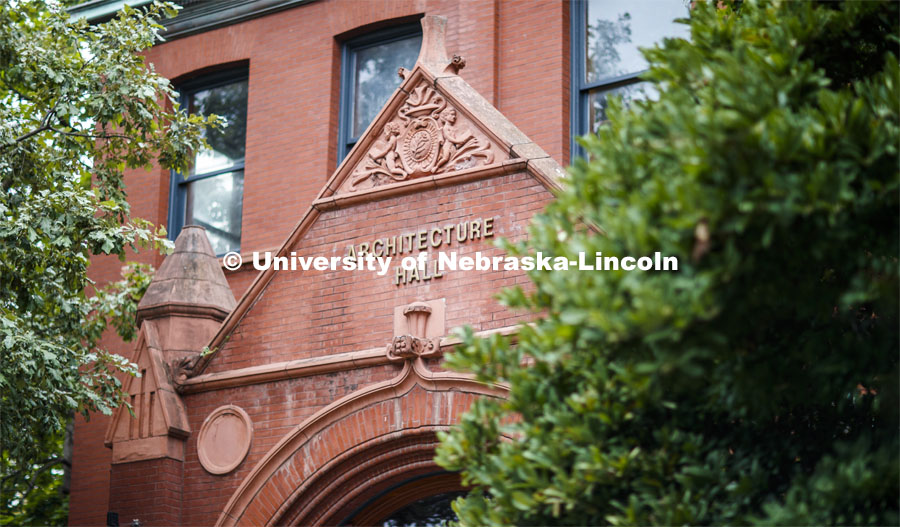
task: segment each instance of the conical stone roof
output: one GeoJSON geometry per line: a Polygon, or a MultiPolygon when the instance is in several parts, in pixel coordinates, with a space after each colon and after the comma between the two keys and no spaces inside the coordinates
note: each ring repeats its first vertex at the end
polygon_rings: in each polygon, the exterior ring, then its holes
{"type": "Polygon", "coordinates": [[[208,239],[204,228],[196,225],[188,225],[183,227],[175,243],[174,252],[165,258],[138,306],[137,317],[138,324],[145,319],[176,314],[192,316],[204,316],[222,320],[233,310],[236,304],[234,297],[208,239]]]}

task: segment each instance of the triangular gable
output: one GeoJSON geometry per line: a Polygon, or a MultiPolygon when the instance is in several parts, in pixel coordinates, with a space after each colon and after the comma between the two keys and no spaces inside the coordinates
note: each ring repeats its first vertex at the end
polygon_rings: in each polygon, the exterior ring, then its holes
{"type": "Polygon", "coordinates": [[[478,123],[466,109],[450,101],[442,88],[435,85],[433,77],[419,65],[414,69],[386,107],[373,122],[363,139],[333,176],[319,197],[359,192],[385,185],[478,167],[482,168],[501,164],[510,157],[508,145],[478,123]]]}
{"type": "Polygon", "coordinates": [[[426,15],[422,20],[423,42],[419,57],[412,71],[399,70],[403,81],[320,192],[315,203],[337,195],[414,180],[425,177],[502,164],[510,159],[531,160],[547,159],[550,163],[536,162],[531,168],[547,187],[554,188],[564,172],[549,156],[458,75],[466,61],[457,55],[448,60],[444,46],[446,18],[426,15]]]}
{"type": "MultiPolygon", "coordinates": [[[[466,62],[459,57],[446,59],[443,42],[446,19],[428,15],[423,20],[423,46],[413,71],[401,71],[404,80],[329,180],[275,256],[285,256],[305,236],[322,211],[389,197],[467,180],[487,178],[497,174],[527,172],[551,191],[557,190],[564,171],[545,151],[535,144],[457,74],[466,62]]],[[[201,374],[240,322],[260,297],[277,272],[271,267],[259,274],[217,332],[208,346],[212,353],[204,354],[189,373],[191,377],[201,374]]]]}

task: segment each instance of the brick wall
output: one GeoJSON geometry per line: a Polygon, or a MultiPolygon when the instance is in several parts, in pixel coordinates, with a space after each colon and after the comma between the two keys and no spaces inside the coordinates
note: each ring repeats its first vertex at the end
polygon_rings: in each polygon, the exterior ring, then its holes
{"type": "MultiPolygon", "coordinates": [[[[270,363],[366,349],[385,345],[393,336],[393,308],[413,301],[446,298],[446,329],[469,323],[477,330],[496,329],[522,321],[524,315],[510,312],[495,302],[494,296],[500,288],[529,282],[523,271],[479,272],[445,271],[443,278],[397,285],[393,281],[399,258],[395,256],[388,275],[379,277],[370,272],[344,271],[297,271],[277,272],[263,294],[209,366],[209,373],[270,363]]],[[[486,257],[503,254],[491,244],[500,237],[518,241],[524,236],[526,221],[550,199],[550,193],[531,176],[521,173],[432,190],[322,213],[303,239],[292,250],[299,256],[345,256],[350,245],[485,217],[493,217],[494,237],[438,249],[455,251],[460,256],[482,252],[486,257]]]]}
{"type": "MultiPolygon", "coordinates": [[[[557,161],[568,159],[568,3],[553,1],[506,2],[502,1],[396,0],[389,2],[320,0],[307,5],[158,45],[146,53],[158,72],[177,81],[224,64],[249,63],[248,125],[242,237],[242,252],[274,249],[282,243],[336,166],[340,60],[340,40],[379,25],[425,13],[448,17],[447,50],[465,56],[468,65],[460,75],[557,161]]],[[[330,276],[308,288],[301,273],[280,273],[208,371],[381,346],[391,337],[390,309],[417,298],[448,298],[447,328],[470,322],[480,329],[510,325],[522,317],[498,307],[491,296],[500,287],[526,281],[520,273],[501,274],[488,280],[479,273],[456,272],[434,282],[396,287],[387,275],[362,286],[361,277],[330,276]],[[288,314],[277,314],[286,305],[288,314]]],[[[348,242],[408,232],[422,227],[442,225],[461,217],[495,216],[496,236],[522,237],[522,223],[550,197],[536,182],[521,174],[422,193],[413,206],[401,198],[325,213],[300,244],[298,254],[343,254],[348,242]]],[[[260,418],[251,456],[260,457],[290,422],[294,424],[336,394],[390,375],[390,367],[344,375],[341,380],[305,379],[302,393],[318,393],[316,402],[296,408],[288,394],[301,389],[300,380],[267,385],[265,397],[274,398],[276,409],[250,401],[255,395],[219,391],[185,397],[194,434],[188,441],[185,481],[186,512],[185,525],[208,522],[221,501],[197,497],[214,487],[224,496],[253,465],[247,461],[229,476],[209,476],[196,463],[196,436],[203,419],[215,406],[233,401],[245,408],[257,424],[257,411],[270,416],[260,418]]],[[[110,451],[101,444],[108,419],[98,416],[76,424],[70,525],[102,524],[111,505],[110,451]]],[[[133,214],[164,225],[168,215],[169,172],[159,169],[128,172],[126,179],[133,214]]],[[[121,263],[115,258],[94,258],[90,276],[101,283],[118,278],[121,263]]],[[[226,274],[237,299],[257,275],[249,265],[243,271],[226,274]]],[[[107,348],[130,357],[133,344],[106,338],[107,348]]],[[[462,245],[462,253],[493,250],[484,243],[462,245]]],[[[144,252],[135,258],[159,266],[163,258],[144,252]]]]}
{"type": "Polygon", "coordinates": [[[118,513],[120,525],[130,525],[132,520],[137,519],[146,527],[161,525],[182,525],[181,504],[182,496],[180,491],[183,480],[183,464],[179,461],[166,458],[112,465],[109,498],[109,509],[118,513]]]}
{"type": "Polygon", "coordinates": [[[187,442],[184,478],[184,525],[208,525],[215,522],[228,500],[244,479],[262,458],[285,434],[321,408],[341,397],[369,384],[389,379],[395,375],[399,368],[393,365],[323,375],[190,395],[184,399],[193,433],[187,442]],[[234,404],[244,409],[253,421],[254,439],[246,459],[235,471],[221,476],[208,473],[200,466],[197,451],[197,434],[204,419],[214,410],[224,404],[234,404]]]}

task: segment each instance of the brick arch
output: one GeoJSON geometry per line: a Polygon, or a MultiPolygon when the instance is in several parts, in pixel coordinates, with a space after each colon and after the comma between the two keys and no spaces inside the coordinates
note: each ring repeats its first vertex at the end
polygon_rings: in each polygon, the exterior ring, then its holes
{"type": "Polygon", "coordinates": [[[458,475],[439,480],[447,487],[437,492],[433,486],[401,486],[401,492],[388,493],[389,490],[411,479],[437,473],[441,470],[433,461],[434,451],[438,443],[436,431],[447,427],[426,426],[374,439],[351,450],[350,455],[341,456],[295,490],[289,506],[274,522],[280,525],[339,525],[352,518],[350,525],[372,525],[367,520],[377,521],[379,513],[387,514],[417,499],[442,491],[461,490],[458,475]],[[373,507],[370,501],[377,497],[379,506],[373,507]]]}
{"type": "Polygon", "coordinates": [[[486,386],[463,374],[429,371],[421,359],[407,362],[396,377],[350,394],[325,407],[292,430],[261,459],[230,499],[217,522],[218,526],[280,524],[285,523],[322,524],[341,521],[346,513],[383,487],[392,485],[397,479],[437,469],[432,460],[436,432],[458,422],[461,415],[480,396],[502,397],[507,389],[502,386],[486,386]]]}

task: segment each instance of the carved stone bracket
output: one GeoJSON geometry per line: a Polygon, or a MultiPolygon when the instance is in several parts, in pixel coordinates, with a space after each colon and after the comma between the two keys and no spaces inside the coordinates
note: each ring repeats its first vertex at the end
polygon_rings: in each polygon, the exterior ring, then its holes
{"type": "Polygon", "coordinates": [[[466,66],[466,62],[465,58],[459,55],[454,55],[452,59],[445,70],[446,73],[451,73],[456,74],[466,66]]]}
{"type": "MultiPolygon", "coordinates": [[[[455,75],[466,66],[466,62],[465,58],[459,55],[453,55],[453,58],[449,62],[444,70],[444,74],[453,74],[455,75]]],[[[397,72],[399,77],[404,80],[408,77],[411,71],[403,67],[399,67],[397,72]]]]}
{"type": "Polygon", "coordinates": [[[431,307],[421,302],[414,302],[406,307],[403,311],[404,317],[406,318],[408,334],[395,336],[387,346],[386,354],[389,360],[398,361],[423,357],[436,356],[440,354],[440,338],[434,338],[430,339],[425,337],[425,330],[427,321],[432,311],[431,307]]]}
{"type": "Polygon", "coordinates": [[[181,387],[188,378],[194,375],[194,369],[202,355],[196,354],[183,357],[172,361],[167,364],[169,371],[169,377],[177,389],[181,387]]]}

